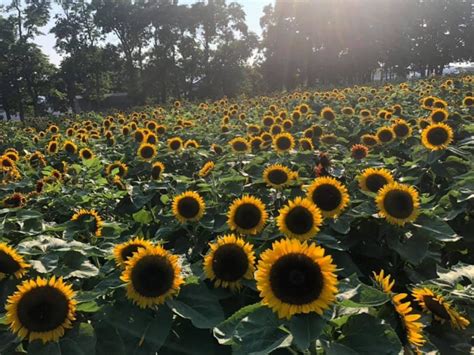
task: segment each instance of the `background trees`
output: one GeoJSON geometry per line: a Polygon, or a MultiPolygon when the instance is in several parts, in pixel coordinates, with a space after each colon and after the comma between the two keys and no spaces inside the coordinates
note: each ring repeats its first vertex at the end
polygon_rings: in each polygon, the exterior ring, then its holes
{"type": "Polygon", "coordinates": [[[173,98],[201,99],[277,90],[289,90],[299,87],[333,84],[348,84],[405,77],[414,72],[421,76],[440,74],[447,64],[456,61],[471,61],[474,55],[473,6],[470,0],[271,0],[261,16],[262,35],[260,39],[247,28],[245,12],[240,4],[223,0],[209,0],[183,6],[178,0],[57,0],[55,6],[61,9],[54,16],[54,25],[51,31],[56,36],[56,48],[64,57],[58,69],[52,66],[33,41],[50,17],[51,2],[47,0],[12,0],[10,4],[0,9],[0,87],[1,103],[7,112],[31,113],[37,115],[44,113],[44,99],[61,110],[74,107],[74,98],[79,94],[98,108],[108,93],[127,92],[132,103],[137,105],[153,102],[165,102],[173,98]]]}

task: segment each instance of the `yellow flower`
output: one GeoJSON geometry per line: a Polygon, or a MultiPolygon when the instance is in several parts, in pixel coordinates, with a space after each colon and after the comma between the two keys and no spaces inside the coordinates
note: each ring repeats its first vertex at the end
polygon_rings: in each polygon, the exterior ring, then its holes
{"type": "Polygon", "coordinates": [[[308,239],[314,236],[319,232],[319,228],[322,224],[323,218],[320,210],[313,204],[309,200],[298,197],[294,201],[289,201],[288,205],[279,210],[279,215],[277,219],[277,224],[280,231],[288,237],[293,238],[297,238],[303,240],[308,239]]]}
{"type": "Polygon", "coordinates": [[[443,123],[435,123],[431,124],[424,129],[421,134],[421,140],[423,145],[430,150],[433,151],[446,149],[453,140],[453,132],[450,126],[443,123]]]}
{"type": "Polygon", "coordinates": [[[30,265],[26,263],[21,255],[16,252],[17,251],[4,243],[0,243],[0,280],[2,280],[8,276],[12,274],[15,278],[19,279],[24,276],[30,266],[30,265]]]}
{"type": "Polygon", "coordinates": [[[197,192],[191,191],[187,191],[173,198],[172,208],[173,214],[180,223],[185,223],[189,221],[197,221],[201,219],[204,214],[205,208],[205,203],[201,196],[197,192]]]}
{"type": "Polygon", "coordinates": [[[335,302],[337,291],[336,265],[332,261],[332,257],[325,254],[325,250],[313,243],[308,244],[297,239],[283,239],[272,244],[272,248],[265,251],[261,254],[255,276],[262,303],[277,313],[279,318],[290,318],[295,314],[315,312],[320,315],[335,302]]]}
{"type": "Polygon", "coordinates": [[[204,271],[207,278],[213,281],[216,287],[230,288],[232,290],[237,290],[241,288],[241,281],[244,279],[252,279],[255,269],[255,257],[252,245],[237,237],[233,234],[229,234],[218,238],[216,242],[209,244],[210,250],[204,259],[204,271]]]}
{"type": "Polygon", "coordinates": [[[419,206],[420,206],[418,193],[414,187],[395,182],[384,185],[378,192],[376,198],[376,202],[380,215],[386,219],[389,223],[402,226],[407,223],[415,221],[419,213],[419,206]]]}
{"type": "Polygon", "coordinates": [[[387,184],[393,183],[394,181],[393,177],[390,171],[386,169],[382,168],[367,168],[358,176],[359,186],[363,191],[377,193],[381,188],[387,184]]]}
{"type": "Polygon", "coordinates": [[[92,218],[93,224],[93,231],[96,237],[100,237],[102,234],[102,227],[104,223],[102,219],[98,213],[94,210],[89,210],[81,209],[76,213],[72,216],[71,221],[82,222],[86,219],[91,218],[92,218]]]}
{"type": "Polygon", "coordinates": [[[228,218],[227,222],[231,230],[235,230],[242,234],[249,234],[254,235],[260,232],[264,228],[268,215],[265,209],[265,206],[260,199],[249,195],[246,195],[239,199],[235,199],[229,208],[227,216],[228,218]]]}
{"type": "Polygon", "coordinates": [[[348,191],[347,193],[347,188],[334,178],[330,177],[319,177],[308,187],[307,194],[307,198],[311,201],[321,210],[323,217],[328,218],[335,218],[346,208],[350,201],[348,191]]]}
{"type": "Polygon", "coordinates": [[[141,308],[148,308],[165,303],[166,299],[170,298],[176,294],[179,290],[184,281],[181,275],[181,268],[178,263],[178,256],[171,254],[160,246],[156,246],[151,248],[141,248],[128,259],[126,263],[126,267],[121,276],[121,280],[126,283],[126,297],[141,308]]]}
{"type": "Polygon", "coordinates": [[[75,294],[70,285],[63,282],[61,278],[57,279],[54,276],[49,280],[39,277],[35,280],[25,280],[21,285],[17,286],[17,291],[7,299],[7,303],[5,307],[6,312],[6,323],[9,325],[11,332],[16,333],[19,338],[31,341],[38,339],[45,343],[51,341],[58,341],[64,334],[66,329],[72,328],[72,323],[75,319],[76,303],[74,299],[75,294]]]}
{"type": "Polygon", "coordinates": [[[136,237],[126,242],[115,245],[113,251],[114,258],[117,266],[125,267],[128,260],[138,251],[143,248],[153,248],[153,244],[149,241],[138,237],[136,237]]]}

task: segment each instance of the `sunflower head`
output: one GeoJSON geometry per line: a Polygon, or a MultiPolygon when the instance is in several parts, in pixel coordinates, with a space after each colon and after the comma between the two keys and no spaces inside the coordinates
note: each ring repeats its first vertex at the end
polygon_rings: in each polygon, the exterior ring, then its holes
{"type": "Polygon", "coordinates": [[[2,199],[2,206],[6,208],[19,208],[24,207],[27,201],[26,198],[23,194],[19,193],[14,193],[2,199]]]}
{"type": "Polygon", "coordinates": [[[195,140],[187,140],[184,145],[184,147],[185,149],[192,148],[196,149],[199,148],[199,143],[195,140]]]}
{"type": "Polygon", "coordinates": [[[241,281],[244,279],[252,279],[255,269],[255,257],[252,245],[237,237],[233,234],[229,234],[218,238],[216,242],[210,244],[210,249],[204,260],[204,271],[207,278],[213,281],[216,287],[230,288],[232,290],[236,290],[241,288],[241,281]]]}
{"type": "Polygon", "coordinates": [[[244,138],[240,137],[237,137],[233,139],[229,142],[233,152],[238,154],[242,154],[246,153],[250,151],[250,145],[248,141],[244,138]]]}
{"type": "Polygon", "coordinates": [[[66,140],[63,145],[63,149],[69,154],[75,154],[77,151],[77,145],[73,142],[69,140],[66,140]]]}
{"type": "Polygon", "coordinates": [[[328,107],[324,107],[321,111],[320,116],[321,118],[329,121],[333,121],[336,117],[335,113],[332,108],[328,107]]]}
{"type": "Polygon", "coordinates": [[[304,240],[311,238],[319,232],[319,228],[322,224],[323,218],[320,210],[313,204],[309,200],[298,197],[294,200],[289,202],[288,205],[279,210],[279,215],[277,219],[277,224],[281,233],[288,237],[304,240]]]}
{"type": "Polygon", "coordinates": [[[89,160],[93,158],[94,156],[93,152],[88,148],[84,148],[79,151],[79,153],[80,157],[85,160],[89,160]]]}
{"type": "Polygon", "coordinates": [[[72,328],[72,323],[75,319],[76,303],[74,299],[75,294],[70,285],[63,282],[62,279],[56,279],[54,276],[49,280],[38,277],[37,279],[25,280],[22,284],[17,287],[17,291],[8,298],[6,306],[6,321],[13,333],[16,333],[19,338],[31,341],[39,339],[44,343],[52,341],[58,341],[64,334],[66,329],[72,328]]]}
{"type": "Polygon", "coordinates": [[[392,294],[392,289],[395,283],[395,280],[391,280],[391,275],[389,274],[385,275],[385,273],[383,269],[378,274],[374,272],[373,273],[374,280],[378,287],[383,291],[388,294],[392,294]]]}
{"type": "Polygon", "coordinates": [[[56,141],[49,141],[47,147],[47,151],[49,154],[53,154],[57,153],[59,149],[58,142],[56,141]]]}
{"type": "Polygon", "coordinates": [[[390,171],[386,169],[382,168],[367,168],[358,176],[359,186],[362,190],[368,192],[377,193],[381,188],[387,184],[393,183],[394,181],[393,177],[390,171]]]}
{"type": "Polygon", "coordinates": [[[2,280],[8,276],[12,274],[15,278],[20,279],[27,271],[30,265],[26,263],[21,255],[16,252],[13,248],[4,243],[0,243],[0,280],[2,280]]]}
{"type": "Polygon", "coordinates": [[[366,157],[367,157],[369,150],[367,146],[360,144],[356,144],[351,147],[351,155],[353,159],[359,160],[363,159],[366,157]]]}
{"type": "Polygon", "coordinates": [[[436,109],[434,109],[431,113],[429,117],[433,123],[438,123],[446,121],[448,119],[449,115],[448,111],[444,109],[440,108],[436,109]]]}
{"type": "Polygon", "coordinates": [[[173,198],[172,208],[173,214],[180,223],[184,223],[188,222],[197,221],[201,219],[204,214],[205,208],[205,203],[201,196],[197,192],[191,191],[187,191],[173,198]]]}
{"type": "Polygon", "coordinates": [[[448,321],[454,329],[465,329],[470,324],[469,320],[464,317],[455,309],[449,301],[447,301],[443,295],[435,290],[427,287],[421,287],[412,289],[412,295],[415,300],[420,306],[424,312],[432,314],[435,319],[443,323],[448,321]]]}
{"type": "Polygon", "coordinates": [[[328,218],[335,218],[346,208],[349,203],[349,195],[345,186],[335,179],[331,177],[319,177],[308,187],[307,194],[307,198],[311,201],[321,210],[323,217],[328,218]]]}
{"type": "Polygon", "coordinates": [[[241,198],[234,200],[230,207],[227,215],[228,219],[227,222],[231,230],[235,230],[242,234],[249,234],[254,235],[258,233],[263,229],[269,214],[265,211],[265,206],[260,199],[249,195],[246,195],[241,198]]]}
{"type": "Polygon", "coordinates": [[[283,188],[288,185],[292,178],[292,173],[290,169],[280,164],[269,165],[264,171],[263,174],[263,178],[268,187],[273,187],[279,189],[283,188]]]}
{"type": "Polygon", "coordinates": [[[204,177],[208,176],[211,171],[213,170],[215,165],[213,161],[208,161],[203,165],[198,174],[200,177],[204,177]]]}
{"type": "Polygon", "coordinates": [[[183,140],[179,137],[173,137],[169,139],[168,138],[167,145],[169,150],[172,151],[178,151],[182,149],[184,144],[183,145],[183,140]]]}
{"type": "Polygon", "coordinates": [[[332,257],[325,254],[325,250],[313,243],[308,244],[297,239],[284,239],[273,243],[272,248],[265,251],[261,254],[255,277],[262,302],[276,312],[280,318],[290,318],[295,314],[315,312],[321,315],[335,301],[337,289],[336,265],[332,263],[332,257]]]}
{"type": "Polygon", "coordinates": [[[89,210],[81,209],[71,217],[71,221],[81,223],[85,223],[89,231],[95,234],[96,237],[100,237],[102,234],[102,230],[104,222],[98,213],[94,210],[89,210]]]}
{"type": "Polygon", "coordinates": [[[126,297],[141,308],[149,308],[164,303],[166,299],[170,298],[177,293],[184,281],[181,275],[181,268],[178,263],[178,257],[168,252],[160,246],[155,246],[151,248],[141,248],[130,257],[126,262],[126,267],[121,276],[121,280],[126,283],[126,297]]]}
{"type": "Polygon", "coordinates": [[[160,179],[163,172],[164,172],[165,168],[164,164],[161,162],[154,162],[151,169],[151,175],[154,180],[156,180],[160,179]]]}
{"type": "Polygon", "coordinates": [[[388,143],[392,142],[395,138],[395,132],[394,132],[392,127],[382,127],[378,129],[376,135],[379,142],[384,143],[388,143]]]}
{"type": "Polygon", "coordinates": [[[414,187],[395,182],[384,185],[380,190],[379,188],[376,198],[376,202],[380,215],[386,219],[389,223],[402,226],[407,223],[415,221],[419,213],[419,206],[420,206],[418,193],[414,187]]]}
{"type": "Polygon", "coordinates": [[[397,138],[401,139],[405,139],[411,136],[412,132],[412,128],[411,127],[405,120],[401,119],[397,119],[392,126],[392,128],[397,138]]]}
{"type": "Polygon", "coordinates": [[[128,167],[126,164],[119,161],[116,161],[106,167],[106,174],[108,175],[112,175],[113,172],[116,171],[116,175],[120,176],[122,178],[126,176],[128,171],[128,167]]]}
{"type": "Polygon", "coordinates": [[[147,143],[142,143],[139,147],[137,153],[138,156],[142,159],[146,161],[150,161],[151,160],[155,157],[156,153],[156,148],[154,145],[147,143]]]}
{"type": "Polygon", "coordinates": [[[421,140],[423,145],[428,149],[432,151],[441,150],[446,149],[453,140],[453,131],[451,127],[446,124],[442,123],[434,123],[427,126],[421,133],[421,140]]]}
{"type": "MultiPolygon", "coordinates": [[[[313,143],[311,139],[309,138],[302,138],[298,141],[300,149],[304,151],[313,151],[314,149],[313,143]]],[[[313,132],[312,129],[311,132],[313,132]]]]}
{"type": "Polygon", "coordinates": [[[287,152],[293,149],[294,149],[295,143],[293,136],[289,133],[284,132],[286,133],[281,133],[276,135],[273,139],[273,146],[275,150],[279,153],[282,153],[287,152]]]}
{"type": "Polygon", "coordinates": [[[143,248],[153,248],[153,244],[149,241],[139,237],[135,237],[129,241],[115,245],[113,251],[113,255],[117,266],[124,267],[126,266],[126,262],[138,251],[143,248]]]}
{"type": "Polygon", "coordinates": [[[365,145],[369,147],[371,147],[376,146],[379,142],[378,137],[375,135],[365,134],[361,136],[361,142],[365,145]]]}
{"type": "Polygon", "coordinates": [[[408,294],[402,293],[401,294],[397,294],[392,297],[392,303],[399,317],[402,326],[404,330],[404,335],[406,335],[402,339],[409,343],[409,344],[416,349],[424,345],[425,341],[422,331],[423,326],[421,322],[417,322],[421,317],[420,315],[412,312],[411,302],[402,302],[402,300],[406,298],[408,294]]]}

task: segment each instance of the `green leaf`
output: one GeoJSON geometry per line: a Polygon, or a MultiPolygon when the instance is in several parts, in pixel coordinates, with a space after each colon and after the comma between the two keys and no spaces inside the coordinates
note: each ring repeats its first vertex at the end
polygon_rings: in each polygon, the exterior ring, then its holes
{"type": "Polygon", "coordinates": [[[197,328],[205,329],[212,328],[224,320],[224,313],[217,297],[202,283],[200,284],[189,284],[182,288],[177,298],[168,301],[168,304],[173,311],[180,316],[187,319],[190,319],[194,326],[197,328]]]}
{"type": "Polygon", "coordinates": [[[39,340],[35,340],[29,344],[27,349],[28,351],[28,355],[62,355],[61,350],[58,342],[51,342],[44,344],[39,340]]]}
{"type": "Polygon", "coordinates": [[[386,240],[389,247],[394,250],[405,260],[409,262],[414,265],[419,265],[423,260],[427,256],[428,252],[429,243],[426,237],[418,234],[406,240],[406,242],[401,242],[397,236],[387,236],[386,240]]]}
{"type": "Polygon", "coordinates": [[[382,320],[368,314],[364,313],[351,316],[342,328],[342,338],[335,343],[342,345],[354,351],[359,354],[399,354],[402,349],[402,345],[395,331],[388,324],[384,324],[382,320]]]}
{"type": "Polygon", "coordinates": [[[321,333],[323,329],[327,322],[324,318],[315,313],[311,313],[307,314],[302,314],[291,317],[289,328],[292,334],[293,338],[293,342],[299,349],[304,351],[310,346],[311,342],[315,341],[321,333]]]}
{"type": "Polygon", "coordinates": [[[148,224],[152,222],[153,221],[153,217],[151,213],[145,209],[141,209],[141,210],[137,212],[132,215],[135,222],[142,224],[148,224]]]}
{"type": "Polygon", "coordinates": [[[77,311],[82,312],[89,313],[93,313],[97,312],[100,308],[100,307],[97,303],[93,301],[91,301],[87,302],[79,303],[77,307],[77,311]]]}
{"type": "Polygon", "coordinates": [[[276,349],[290,346],[292,341],[292,335],[280,327],[280,322],[273,311],[266,307],[263,307],[258,309],[242,319],[240,323],[235,327],[234,338],[235,344],[233,348],[235,354],[250,354],[254,355],[261,354],[268,354],[276,349]]]}
{"type": "Polygon", "coordinates": [[[244,307],[225,320],[225,321],[216,326],[213,330],[214,337],[218,340],[219,344],[228,345],[232,343],[232,339],[235,329],[243,318],[262,307],[261,303],[256,303],[244,307]]]}
{"type": "Polygon", "coordinates": [[[361,308],[378,306],[386,303],[389,299],[387,294],[373,287],[367,285],[359,281],[359,280],[355,274],[340,282],[339,288],[339,292],[337,297],[341,306],[348,307],[361,308]]]}
{"type": "Polygon", "coordinates": [[[102,322],[95,325],[97,337],[96,354],[102,354],[127,355],[124,343],[121,337],[116,329],[102,322]]]}
{"type": "Polygon", "coordinates": [[[422,233],[431,238],[435,239],[439,241],[448,242],[453,242],[459,240],[460,236],[456,234],[456,233],[447,223],[436,217],[429,217],[425,215],[420,215],[417,220],[412,224],[419,229],[414,231],[414,233],[422,233]]]}
{"type": "Polygon", "coordinates": [[[173,315],[169,308],[165,307],[160,307],[157,312],[155,316],[154,320],[149,323],[143,336],[143,344],[146,345],[154,351],[158,352],[165,342],[170,332],[172,326],[173,320],[173,315]]]}
{"type": "Polygon", "coordinates": [[[65,337],[61,339],[60,344],[61,351],[63,354],[80,355],[94,355],[95,353],[96,338],[95,337],[94,329],[91,324],[85,323],[79,323],[79,325],[76,325],[72,330],[67,332],[65,337]]]}

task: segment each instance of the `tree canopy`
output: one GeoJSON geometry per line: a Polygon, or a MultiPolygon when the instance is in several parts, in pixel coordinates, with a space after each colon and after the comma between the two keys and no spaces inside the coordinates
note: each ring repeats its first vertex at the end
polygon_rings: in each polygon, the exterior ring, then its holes
{"type": "Polygon", "coordinates": [[[0,103],[8,114],[18,111],[23,118],[25,114],[40,115],[45,113],[41,103],[45,101],[60,110],[74,109],[74,99],[79,95],[99,107],[108,93],[126,92],[132,103],[138,105],[154,102],[162,103],[175,98],[194,99],[214,98],[332,84],[349,84],[406,77],[411,71],[423,76],[442,73],[444,67],[451,62],[471,61],[474,55],[473,6],[469,0],[268,0],[260,21],[262,32],[260,38],[248,29],[244,7],[237,2],[210,0],[183,5],[177,0],[58,0],[53,4],[61,10],[53,15],[50,0],[14,0],[0,10],[0,103]],[[55,22],[51,30],[56,39],[56,50],[63,56],[59,67],[53,66],[34,42],[48,21],[55,22]]]}

